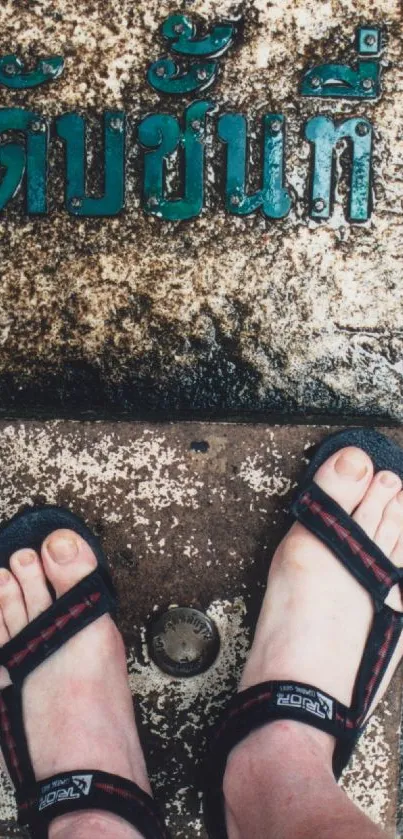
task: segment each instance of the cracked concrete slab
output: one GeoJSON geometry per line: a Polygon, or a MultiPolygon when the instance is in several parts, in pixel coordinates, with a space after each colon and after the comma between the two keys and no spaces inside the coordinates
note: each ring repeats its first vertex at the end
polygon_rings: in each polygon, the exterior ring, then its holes
{"type": "MultiPolygon", "coordinates": [[[[200,798],[202,765],[208,728],[235,689],[246,656],[262,598],[271,555],[289,524],[287,510],[292,491],[306,462],[305,451],[329,432],[328,427],[278,426],[200,423],[164,424],[1,421],[0,426],[0,458],[2,478],[0,521],[27,505],[47,503],[65,504],[84,517],[102,538],[121,602],[119,620],[127,645],[130,680],[152,783],[173,835],[181,839],[205,839],[200,798]],[[216,661],[206,673],[190,679],[178,679],[162,673],[149,657],[147,631],[154,616],[174,604],[202,609],[216,622],[222,644],[216,661]]],[[[371,722],[343,779],[343,786],[362,809],[392,837],[396,834],[399,779],[399,734],[401,709],[402,675],[400,671],[371,722]]],[[[10,786],[3,776],[0,787],[0,836],[19,836],[10,786]]],[[[402,429],[388,429],[387,434],[403,445],[402,429]]]]}
{"type": "MultiPolygon", "coordinates": [[[[28,107],[50,119],[74,109],[89,119],[89,191],[102,190],[103,163],[100,146],[100,118],[105,108],[126,110],[128,117],[127,209],[116,219],[75,219],[63,210],[63,157],[60,141],[52,139],[49,218],[25,217],[22,192],[5,210],[0,219],[1,278],[0,291],[0,409],[6,413],[83,416],[87,413],[145,418],[152,415],[193,418],[271,413],[402,418],[402,293],[401,289],[402,215],[402,68],[401,3],[395,0],[322,0],[277,0],[196,0],[189,2],[114,0],[84,0],[78,5],[70,0],[5,0],[0,9],[0,55],[16,51],[33,67],[39,55],[60,53],[66,60],[66,73],[56,84],[26,92],[1,90],[2,107],[28,107]],[[251,188],[260,178],[258,123],[265,112],[283,113],[287,121],[286,181],[293,198],[293,209],[286,220],[274,223],[258,214],[240,219],[224,213],[222,190],[224,158],[213,115],[208,128],[206,205],[201,217],[185,224],[146,217],[141,207],[142,157],[136,138],[137,123],[148,113],[162,110],[179,116],[190,99],[165,100],[145,83],[147,66],[165,50],[158,29],[166,16],[181,9],[210,25],[215,18],[244,18],[242,41],[223,59],[218,84],[208,93],[220,113],[233,109],[249,116],[251,139],[251,188]],[[345,145],[339,148],[336,167],[341,177],[334,214],[328,222],[313,222],[307,216],[310,147],[303,137],[304,121],[320,112],[339,118],[353,114],[369,117],[375,126],[374,212],[367,224],[351,224],[345,219],[345,196],[349,165],[345,145]],[[384,28],[387,43],[384,56],[383,97],[377,102],[305,99],[297,94],[303,68],[325,61],[351,61],[355,26],[372,22],[384,28]]],[[[174,160],[169,170],[173,189],[178,181],[174,160]]]]}

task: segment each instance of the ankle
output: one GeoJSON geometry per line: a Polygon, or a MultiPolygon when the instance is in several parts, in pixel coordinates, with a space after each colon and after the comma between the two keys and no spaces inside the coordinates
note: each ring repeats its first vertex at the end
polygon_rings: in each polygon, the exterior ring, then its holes
{"type": "Polygon", "coordinates": [[[334,746],[334,738],[314,728],[301,723],[287,720],[279,720],[271,723],[252,733],[233,750],[229,757],[224,778],[224,796],[228,812],[233,822],[238,822],[237,816],[247,809],[259,808],[268,797],[268,790],[270,790],[270,807],[281,808],[287,805],[287,797],[292,789],[292,795],[298,794],[298,788],[305,797],[309,789],[313,795],[319,794],[324,785],[330,789],[337,787],[332,770],[332,757],[334,746]]]}
{"type": "Polygon", "coordinates": [[[140,833],[125,820],[111,813],[93,810],[74,813],[56,818],[50,825],[49,834],[49,839],[143,839],[140,833]]]}

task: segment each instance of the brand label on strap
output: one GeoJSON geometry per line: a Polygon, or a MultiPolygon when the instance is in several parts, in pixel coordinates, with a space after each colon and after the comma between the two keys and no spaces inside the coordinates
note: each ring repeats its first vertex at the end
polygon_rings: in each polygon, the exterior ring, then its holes
{"type": "Polygon", "coordinates": [[[334,705],[333,700],[316,690],[290,684],[284,684],[279,687],[276,703],[278,707],[285,707],[302,710],[322,719],[333,720],[333,711],[334,705]]]}
{"type": "Polygon", "coordinates": [[[38,809],[41,811],[61,801],[78,799],[84,796],[88,796],[92,785],[93,775],[84,774],[82,775],[68,775],[64,777],[55,779],[41,787],[38,809]]]}

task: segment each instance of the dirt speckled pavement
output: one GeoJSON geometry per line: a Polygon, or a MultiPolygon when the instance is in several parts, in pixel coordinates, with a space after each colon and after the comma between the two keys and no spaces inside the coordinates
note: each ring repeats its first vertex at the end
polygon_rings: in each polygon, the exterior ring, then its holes
{"type": "MultiPolygon", "coordinates": [[[[27,107],[50,119],[73,109],[89,118],[88,187],[92,195],[102,189],[101,116],[106,107],[128,112],[127,204],[125,212],[116,219],[78,220],[63,210],[63,154],[61,140],[51,139],[50,217],[25,217],[22,192],[3,213],[0,223],[1,278],[0,291],[0,403],[3,414],[83,416],[181,417],[194,419],[284,413],[402,418],[403,334],[401,273],[403,192],[402,75],[401,2],[393,0],[303,0],[245,0],[143,1],[123,0],[30,0],[3,0],[0,11],[0,54],[16,52],[33,67],[39,55],[60,54],[66,58],[66,74],[56,83],[26,92],[0,90],[1,105],[27,107]],[[145,83],[147,65],[167,51],[158,29],[169,12],[187,11],[208,26],[216,19],[233,18],[244,21],[241,41],[221,60],[219,82],[208,94],[221,112],[234,109],[251,117],[251,187],[259,182],[259,123],[264,112],[282,112],[287,120],[286,180],[294,200],[288,219],[277,223],[257,215],[238,219],[224,213],[222,192],[224,157],[213,115],[208,129],[206,206],[201,218],[187,223],[170,223],[146,216],[140,206],[143,161],[136,134],[139,121],[150,112],[182,113],[190,98],[165,100],[145,83]],[[329,222],[314,223],[306,217],[310,151],[302,133],[305,120],[318,112],[334,116],[365,115],[375,123],[374,211],[369,223],[349,225],[343,210],[349,167],[345,146],[339,148],[336,170],[341,177],[334,215],[329,222]],[[355,102],[301,98],[297,90],[303,68],[325,61],[351,61],[355,27],[369,22],[383,27],[387,43],[383,61],[383,96],[379,101],[355,102]]],[[[179,185],[171,166],[172,189],[179,185]]]]}
{"type": "MultiPolygon", "coordinates": [[[[120,622],[127,645],[131,688],[137,699],[138,718],[154,789],[174,837],[181,839],[205,839],[200,797],[202,765],[207,729],[236,687],[262,599],[270,557],[289,524],[286,507],[306,461],[305,451],[330,431],[323,427],[183,423],[147,425],[142,423],[2,422],[0,426],[0,459],[1,467],[0,520],[10,516],[28,504],[49,503],[65,504],[84,517],[101,536],[121,599],[120,622]],[[217,660],[205,674],[187,680],[167,676],[150,660],[146,639],[150,623],[162,611],[174,604],[202,609],[217,623],[221,644],[217,660]]],[[[399,671],[386,698],[371,721],[342,782],[347,791],[371,818],[395,835],[399,776],[399,733],[402,675],[399,671]]],[[[9,785],[3,777],[0,787],[0,837],[21,836],[15,826],[15,811],[9,785]]],[[[403,445],[402,430],[387,431],[403,445]]]]}

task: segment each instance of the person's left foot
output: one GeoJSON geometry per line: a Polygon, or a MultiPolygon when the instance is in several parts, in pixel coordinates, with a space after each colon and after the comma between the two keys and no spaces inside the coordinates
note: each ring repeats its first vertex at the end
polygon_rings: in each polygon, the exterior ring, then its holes
{"type": "MultiPolygon", "coordinates": [[[[104,615],[80,632],[28,676],[23,687],[23,713],[30,754],[37,780],[41,780],[56,773],[82,767],[102,770],[132,780],[150,794],[150,788],[144,760],[135,725],[132,698],[128,684],[124,643],[110,615],[104,615]]],[[[89,545],[77,534],[68,530],[59,530],[51,534],[44,542],[40,557],[31,549],[20,550],[11,557],[9,570],[0,568],[0,645],[4,645],[30,622],[51,605],[51,597],[47,585],[48,579],[59,598],[96,567],[97,561],[89,545]]],[[[73,816],[58,818],[51,826],[51,836],[55,824],[73,816]]],[[[127,835],[125,823],[124,835],[138,836],[133,827],[127,835]]],[[[122,820],[116,818],[116,837],[122,820]]],[[[1,688],[8,683],[3,671],[1,688]]]]}

